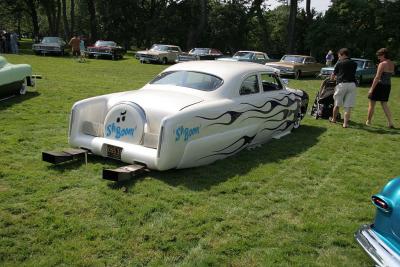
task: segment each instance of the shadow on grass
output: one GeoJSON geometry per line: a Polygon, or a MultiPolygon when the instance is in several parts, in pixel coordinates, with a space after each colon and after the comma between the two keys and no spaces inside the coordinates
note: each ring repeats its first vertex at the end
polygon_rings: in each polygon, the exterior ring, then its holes
{"type": "Polygon", "coordinates": [[[350,128],[364,130],[373,133],[379,134],[398,135],[400,134],[400,129],[397,128],[393,129],[387,128],[383,128],[379,126],[375,126],[371,125],[372,126],[366,126],[365,124],[352,121],[350,121],[349,124],[350,128]]]}
{"type": "MultiPolygon", "coordinates": [[[[280,161],[300,154],[316,144],[320,135],[326,131],[326,128],[305,125],[296,130],[291,134],[279,140],[272,140],[261,147],[253,150],[244,150],[234,156],[221,160],[209,165],[193,168],[177,170],[175,169],[161,172],[157,171],[152,171],[146,176],[161,181],[172,186],[183,186],[191,190],[196,191],[208,190],[215,185],[222,183],[235,176],[245,175],[250,171],[258,166],[271,163],[275,163],[280,161]]],[[[116,183],[108,183],[109,188],[116,189],[126,188],[127,190],[131,187],[139,180],[145,178],[143,177],[129,181],[116,183]]]]}
{"type": "Polygon", "coordinates": [[[22,95],[18,95],[12,96],[9,98],[4,99],[0,101],[0,110],[4,110],[9,108],[14,105],[38,96],[40,95],[40,93],[36,91],[32,92],[27,91],[26,94],[22,95]]]}

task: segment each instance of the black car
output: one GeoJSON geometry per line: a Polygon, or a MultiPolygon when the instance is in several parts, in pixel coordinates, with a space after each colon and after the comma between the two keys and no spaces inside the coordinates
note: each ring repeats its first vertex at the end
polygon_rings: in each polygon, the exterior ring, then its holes
{"type": "Polygon", "coordinates": [[[64,51],[66,44],[66,43],[62,38],[58,37],[44,37],[41,41],[40,43],[34,44],[32,45],[32,49],[34,53],[38,55],[53,54],[64,55],[64,51]]]}
{"type": "Polygon", "coordinates": [[[210,48],[193,48],[187,53],[186,53],[179,55],[176,61],[179,62],[197,60],[215,60],[215,59],[223,56],[223,55],[218,49],[210,48]]]}

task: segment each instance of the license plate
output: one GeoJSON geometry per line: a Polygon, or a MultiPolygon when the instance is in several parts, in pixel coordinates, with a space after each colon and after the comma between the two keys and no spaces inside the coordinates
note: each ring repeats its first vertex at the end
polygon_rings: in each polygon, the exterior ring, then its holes
{"type": "Polygon", "coordinates": [[[122,147],[119,147],[111,145],[107,145],[107,157],[108,157],[120,160],[121,158],[121,153],[123,149],[122,147]]]}

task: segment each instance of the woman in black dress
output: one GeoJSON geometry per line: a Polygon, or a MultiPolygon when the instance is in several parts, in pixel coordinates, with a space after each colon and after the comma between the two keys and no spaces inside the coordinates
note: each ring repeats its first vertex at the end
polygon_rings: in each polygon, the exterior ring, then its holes
{"type": "Polygon", "coordinates": [[[373,116],[376,103],[376,101],[380,101],[383,109],[388,121],[388,128],[394,128],[392,117],[390,110],[387,104],[389,98],[391,87],[391,77],[394,72],[394,63],[389,59],[388,52],[387,48],[380,48],[376,54],[380,62],[378,66],[377,72],[370,89],[368,93],[369,102],[368,115],[366,123],[367,126],[371,125],[371,121],[373,116]]]}

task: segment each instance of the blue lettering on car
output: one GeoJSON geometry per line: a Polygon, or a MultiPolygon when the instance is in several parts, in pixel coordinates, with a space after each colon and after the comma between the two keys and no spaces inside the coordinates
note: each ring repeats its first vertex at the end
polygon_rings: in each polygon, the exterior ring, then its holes
{"type": "Polygon", "coordinates": [[[184,141],[188,141],[192,136],[197,135],[200,133],[200,127],[187,128],[182,126],[179,126],[175,131],[175,141],[177,142],[181,140],[179,139],[183,138],[184,141]]]}
{"type": "Polygon", "coordinates": [[[116,139],[120,139],[121,137],[128,136],[134,136],[134,133],[136,129],[136,127],[134,128],[121,128],[120,126],[116,126],[115,123],[110,123],[112,124],[107,125],[106,130],[106,136],[108,137],[114,134],[114,136],[116,139]]]}

